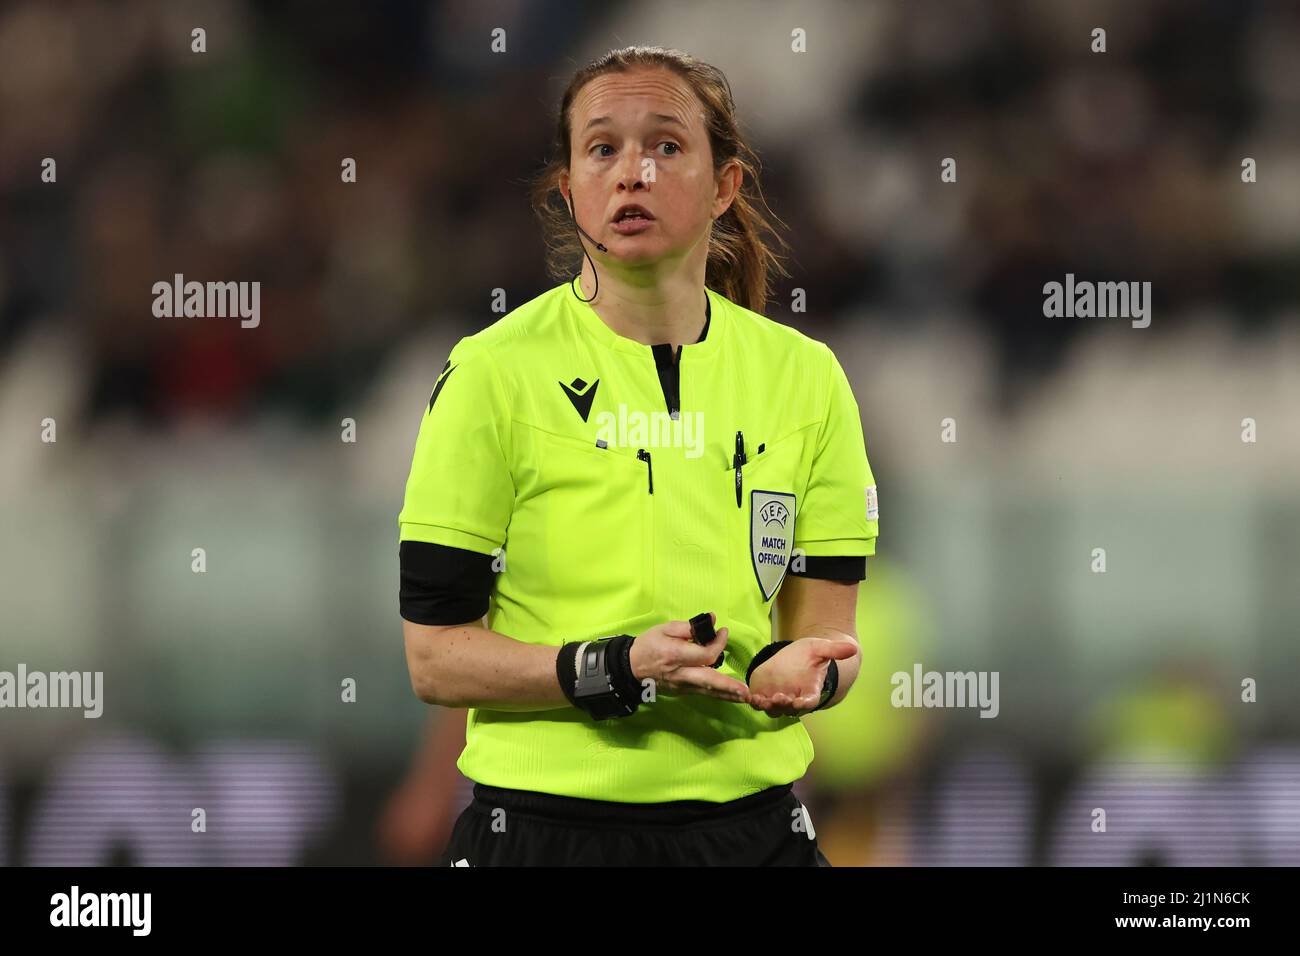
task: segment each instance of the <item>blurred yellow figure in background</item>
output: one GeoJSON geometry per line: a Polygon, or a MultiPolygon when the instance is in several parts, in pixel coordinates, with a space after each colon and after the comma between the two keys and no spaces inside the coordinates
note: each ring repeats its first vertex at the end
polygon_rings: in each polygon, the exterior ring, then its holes
{"type": "Polygon", "coordinates": [[[911,674],[914,663],[924,661],[933,644],[924,593],[897,562],[885,557],[868,558],[867,578],[859,585],[856,624],[862,659],[860,674],[852,692],[838,706],[802,717],[817,753],[810,775],[817,804],[817,836],[827,857],[837,866],[903,865],[909,862],[902,834],[907,801],[903,798],[909,772],[918,765],[925,729],[933,718],[923,709],[893,707],[891,676],[900,671],[911,674]]]}
{"type": "Polygon", "coordinates": [[[1134,684],[1104,699],[1092,713],[1086,727],[1090,754],[1093,763],[1148,761],[1154,766],[1166,763],[1185,771],[1200,768],[1211,769],[1235,755],[1235,731],[1225,707],[1223,688],[1216,685],[1215,675],[1224,669],[1220,662],[1164,659],[1134,684]]]}

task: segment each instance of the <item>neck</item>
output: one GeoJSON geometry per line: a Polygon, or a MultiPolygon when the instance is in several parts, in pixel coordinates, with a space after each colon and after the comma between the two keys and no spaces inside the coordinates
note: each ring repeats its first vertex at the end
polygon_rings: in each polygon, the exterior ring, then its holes
{"type": "MultiPolygon", "coordinates": [[[[704,326],[706,309],[705,264],[702,260],[697,267],[679,270],[670,274],[620,274],[600,269],[598,295],[589,303],[599,317],[616,333],[646,345],[670,343],[675,353],[677,346],[697,342],[704,326]]],[[[591,263],[585,260],[579,286],[583,298],[590,298],[597,285],[591,263]]]]}

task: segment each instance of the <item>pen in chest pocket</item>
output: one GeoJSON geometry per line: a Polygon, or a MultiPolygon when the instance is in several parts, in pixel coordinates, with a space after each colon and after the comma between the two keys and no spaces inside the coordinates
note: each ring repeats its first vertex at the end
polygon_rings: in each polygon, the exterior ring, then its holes
{"type": "MultiPolygon", "coordinates": [[[[745,432],[736,432],[736,454],[732,454],[732,466],[736,471],[736,507],[741,507],[741,496],[745,481],[740,468],[749,462],[749,455],[745,455],[745,432]]],[[[758,445],[758,454],[763,454],[763,448],[766,442],[758,445]]]]}
{"type": "Polygon", "coordinates": [[[742,466],[747,460],[745,456],[743,434],[740,430],[736,432],[735,451],[733,458],[733,466],[735,470],[735,484],[736,502],[738,509],[741,505],[742,491],[742,466]]]}

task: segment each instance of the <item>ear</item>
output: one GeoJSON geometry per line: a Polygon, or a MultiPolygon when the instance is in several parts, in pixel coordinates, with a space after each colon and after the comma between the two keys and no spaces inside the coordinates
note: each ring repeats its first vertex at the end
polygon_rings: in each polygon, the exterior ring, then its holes
{"type": "Polygon", "coordinates": [[[566,205],[571,205],[569,186],[570,181],[568,172],[564,171],[559,174],[558,181],[559,190],[566,205]]]}
{"type": "Polygon", "coordinates": [[[718,175],[716,183],[716,194],[713,202],[712,213],[715,220],[721,217],[730,207],[740,190],[743,180],[743,169],[739,161],[733,160],[725,163],[718,175]]]}

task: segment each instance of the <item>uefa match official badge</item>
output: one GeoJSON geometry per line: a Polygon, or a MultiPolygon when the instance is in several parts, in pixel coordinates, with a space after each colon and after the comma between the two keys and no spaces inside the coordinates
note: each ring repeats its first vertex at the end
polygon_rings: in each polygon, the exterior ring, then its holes
{"type": "Polygon", "coordinates": [[[770,600],[780,585],[786,572],[793,548],[796,498],[794,494],[759,490],[752,490],[751,495],[751,558],[760,589],[766,601],[770,600]]]}

